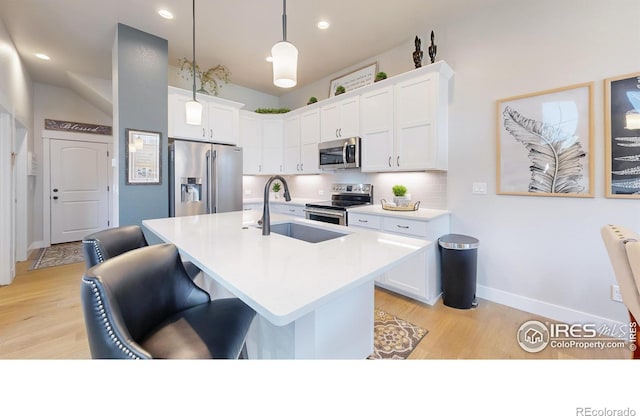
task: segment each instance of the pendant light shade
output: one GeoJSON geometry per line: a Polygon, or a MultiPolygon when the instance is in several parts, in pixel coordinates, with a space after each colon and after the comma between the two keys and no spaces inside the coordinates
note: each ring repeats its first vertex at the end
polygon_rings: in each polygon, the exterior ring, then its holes
{"type": "Polygon", "coordinates": [[[285,41],[276,43],[272,48],[271,53],[273,60],[273,79],[274,85],[283,88],[289,88],[294,87],[297,83],[297,66],[298,50],[294,45],[285,41]]]}
{"type": "Polygon", "coordinates": [[[625,115],[625,129],[630,130],[635,130],[640,129],[640,111],[634,110],[630,110],[632,111],[628,111],[625,115]]]}
{"type": "Polygon", "coordinates": [[[193,78],[193,95],[192,100],[185,103],[186,119],[186,123],[192,125],[202,125],[202,104],[196,100],[196,70],[195,47],[195,0],[192,0],[192,7],[193,12],[192,19],[192,36],[193,58],[192,62],[193,78]]]}
{"type": "Polygon", "coordinates": [[[286,0],[283,0],[283,14],[282,18],[283,32],[283,40],[277,43],[272,47],[271,56],[273,59],[273,79],[274,85],[283,88],[289,88],[294,87],[297,83],[297,67],[298,51],[296,47],[287,41],[287,33],[286,0]]]}
{"type": "Polygon", "coordinates": [[[192,125],[202,125],[202,111],[203,107],[201,103],[200,103],[194,99],[186,102],[185,104],[186,114],[186,123],[192,125]]]}

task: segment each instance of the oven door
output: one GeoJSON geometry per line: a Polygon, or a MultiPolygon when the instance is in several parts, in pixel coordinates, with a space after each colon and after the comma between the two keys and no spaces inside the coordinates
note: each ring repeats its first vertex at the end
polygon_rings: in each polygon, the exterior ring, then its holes
{"type": "Polygon", "coordinates": [[[306,207],[305,212],[305,218],[307,219],[340,225],[347,226],[346,217],[347,212],[344,210],[336,210],[316,208],[310,207],[306,207]]]}

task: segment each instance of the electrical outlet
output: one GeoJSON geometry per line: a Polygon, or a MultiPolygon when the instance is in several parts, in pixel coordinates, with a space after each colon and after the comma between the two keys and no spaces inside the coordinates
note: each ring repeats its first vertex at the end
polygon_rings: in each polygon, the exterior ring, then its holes
{"type": "Polygon", "coordinates": [[[618,302],[624,302],[620,293],[619,286],[617,285],[611,285],[611,300],[618,302]]]}

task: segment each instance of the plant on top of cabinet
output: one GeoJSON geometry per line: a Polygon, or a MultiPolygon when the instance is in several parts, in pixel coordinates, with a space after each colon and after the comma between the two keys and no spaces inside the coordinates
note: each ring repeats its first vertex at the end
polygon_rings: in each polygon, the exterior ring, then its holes
{"type": "Polygon", "coordinates": [[[346,92],[346,90],[344,86],[340,85],[336,87],[335,94],[336,96],[346,92]]]}
{"type": "Polygon", "coordinates": [[[196,63],[194,72],[193,62],[185,58],[178,59],[179,69],[179,73],[183,79],[189,80],[193,77],[195,71],[196,80],[200,82],[200,88],[197,92],[209,95],[218,95],[219,89],[221,87],[220,82],[228,83],[231,73],[227,67],[223,65],[217,65],[203,72],[196,63]]]}
{"type": "Polygon", "coordinates": [[[254,110],[256,113],[265,114],[282,114],[287,113],[291,111],[289,108],[258,108],[254,110]]]}
{"type": "Polygon", "coordinates": [[[314,96],[313,96],[311,97],[310,97],[307,103],[307,105],[314,104],[312,103],[317,103],[318,99],[314,96]]]}
{"type": "Polygon", "coordinates": [[[374,82],[377,82],[383,80],[387,78],[387,74],[384,72],[378,72],[375,77],[375,78],[374,82]]]}

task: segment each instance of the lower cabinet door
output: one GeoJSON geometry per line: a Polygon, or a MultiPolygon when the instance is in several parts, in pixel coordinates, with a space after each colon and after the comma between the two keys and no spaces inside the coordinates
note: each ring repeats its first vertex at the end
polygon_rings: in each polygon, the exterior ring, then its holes
{"type": "Polygon", "coordinates": [[[426,271],[427,258],[425,253],[415,253],[412,257],[389,271],[385,274],[384,279],[380,282],[389,287],[389,289],[397,291],[410,297],[422,300],[427,300],[426,285],[427,276],[426,271]]]}

